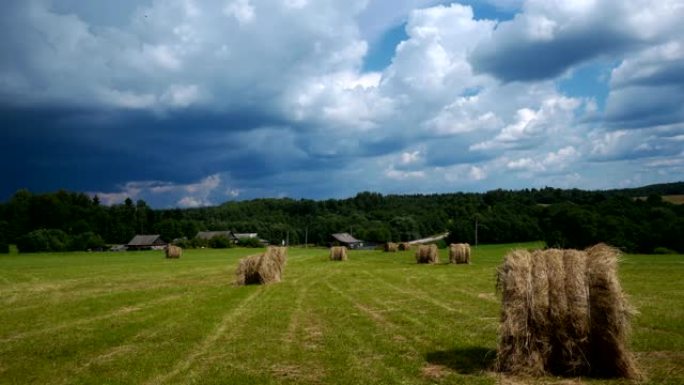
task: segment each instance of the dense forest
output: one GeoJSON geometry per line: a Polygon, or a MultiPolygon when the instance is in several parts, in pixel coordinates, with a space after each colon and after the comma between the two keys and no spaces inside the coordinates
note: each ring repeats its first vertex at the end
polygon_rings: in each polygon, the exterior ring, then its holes
{"type": "Polygon", "coordinates": [[[219,206],[193,209],[154,210],[141,200],[134,202],[129,198],[121,205],[102,206],[98,198],[79,193],[61,191],[47,194],[33,194],[25,190],[18,191],[8,202],[0,204],[0,252],[7,252],[9,244],[17,244],[20,252],[101,249],[106,245],[127,243],[135,234],[159,234],[167,241],[185,237],[191,240],[199,230],[232,230],[238,232],[257,232],[261,238],[277,243],[287,238],[290,244],[327,244],[331,233],[350,232],[357,238],[370,242],[404,241],[449,231],[447,242],[466,242],[497,243],[543,240],[550,246],[581,248],[599,242],[606,242],[629,252],[684,252],[684,205],[676,205],[662,200],[663,195],[684,194],[684,181],[632,189],[601,191],[568,190],[552,188],[516,190],[496,190],[483,193],[460,193],[425,195],[384,195],[364,191],[352,198],[340,200],[323,200],[263,199],[225,203],[219,206]]]}

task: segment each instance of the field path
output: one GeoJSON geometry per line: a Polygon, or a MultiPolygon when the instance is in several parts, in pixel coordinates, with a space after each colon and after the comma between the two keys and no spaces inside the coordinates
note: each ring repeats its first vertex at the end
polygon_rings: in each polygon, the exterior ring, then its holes
{"type": "Polygon", "coordinates": [[[263,287],[258,287],[256,290],[244,299],[235,307],[226,312],[221,320],[211,333],[203,340],[187,355],[183,358],[179,360],[171,371],[155,377],[145,382],[146,385],[153,385],[162,384],[172,379],[180,373],[188,370],[195,362],[198,358],[205,354],[218,339],[223,335],[230,324],[247,309],[249,304],[258,296],[263,292],[263,287]]]}

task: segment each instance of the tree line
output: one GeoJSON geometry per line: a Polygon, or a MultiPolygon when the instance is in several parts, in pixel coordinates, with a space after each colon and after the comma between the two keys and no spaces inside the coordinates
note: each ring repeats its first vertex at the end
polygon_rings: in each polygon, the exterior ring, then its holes
{"type": "Polygon", "coordinates": [[[369,242],[406,241],[449,231],[447,242],[502,243],[542,240],[549,246],[582,248],[600,242],[606,242],[629,252],[684,252],[684,205],[670,204],[660,197],[665,194],[684,194],[684,181],[627,190],[593,191],[553,188],[491,191],[484,193],[460,193],[419,195],[385,195],[364,191],[352,198],[337,200],[256,199],[248,201],[228,202],[218,206],[188,209],[152,209],[144,201],[127,199],[124,203],[110,206],[100,204],[99,199],[85,194],[63,191],[45,194],[34,194],[25,190],[18,191],[7,202],[0,204],[0,252],[8,250],[8,244],[16,244],[21,252],[101,249],[106,245],[127,243],[135,234],[159,234],[166,241],[183,238],[192,239],[199,230],[231,230],[237,232],[256,232],[262,238],[275,244],[285,240],[292,244],[328,244],[332,233],[347,232],[358,238],[369,242]]]}

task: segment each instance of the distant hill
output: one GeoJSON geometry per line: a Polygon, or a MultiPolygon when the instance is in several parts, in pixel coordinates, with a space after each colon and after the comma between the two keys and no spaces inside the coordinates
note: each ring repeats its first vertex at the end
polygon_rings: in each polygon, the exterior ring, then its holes
{"type": "Polygon", "coordinates": [[[635,188],[617,189],[605,191],[608,193],[615,194],[619,194],[632,197],[639,197],[651,195],[659,195],[663,196],[678,195],[684,195],[684,182],[676,182],[672,183],[654,184],[635,188]]]}

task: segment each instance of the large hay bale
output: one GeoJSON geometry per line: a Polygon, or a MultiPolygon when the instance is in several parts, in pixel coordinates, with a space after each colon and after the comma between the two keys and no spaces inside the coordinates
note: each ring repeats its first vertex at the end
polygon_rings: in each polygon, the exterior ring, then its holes
{"type": "Polygon", "coordinates": [[[411,244],[408,242],[403,242],[399,243],[398,249],[401,251],[407,251],[411,250],[411,244]]]}
{"type": "Polygon", "coordinates": [[[449,257],[450,263],[457,264],[470,264],[470,245],[466,243],[459,243],[457,244],[450,244],[449,249],[449,257]]]}
{"type": "Polygon", "coordinates": [[[630,319],[634,311],[628,302],[619,282],[617,272],[618,259],[620,255],[618,250],[603,244],[599,244],[588,249],[587,272],[589,287],[590,339],[590,358],[592,362],[592,373],[598,376],[611,377],[639,378],[639,373],[631,354],[627,348],[627,339],[630,329],[630,319]]]}
{"type": "Polygon", "coordinates": [[[588,367],[586,355],[589,332],[589,291],[587,283],[586,270],[587,256],[585,252],[574,250],[565,250],[563,254],[563,263],[565,275],[565,282],[564,282],[567,311],[565,319],[566,333],[562,348],[563,358],[558,369],[560,373],[565,373],[569,375],[577,375],[586,374],[588,367]]]}
{"type": "Polygon", "coordinates": [[[165,255],[167,259],[177,259],[181,257],[182,255],[182,248],[178,246],[172,245],[168,245],[164,248],[165,252],[165,255]]]}
{"type": "Polygon", "coordinates": [[[276,260],[280,266],[282,270],[286,264],[287,256],[287,247],[273,246],[268,246],[266,251],[266,255],[276,260]]]}
{"type": "Polygon", "coordinates": [[[254,255],[243,258],[239,261],[238,266],[236,270],[236,279],[235,284],[238,285],[261,284],[262,282],[261,277],[258,272],[258,267],[261,259],[263,255],[254,255]]]}
{"type": "Polygon", "coordinates": [[[345,261],[348,259],[346,250],[347,251],[346,247],[342,246],[332,246],[330,250],[330,260],[337,261],[345,261]]]}
{"type": "Polygon", "coordinates": [[[548,294],[549,301],[548,324],[548,328],[555,331],[547,336],[550,341],[552,347],[546,362],[557,366],[549,369],[554,373],[561,372],[565,370],[566,365],[561,365],[564,361],[563,348],[564,344],[568,343],[568,338],[566,330],[566,316],[568,312],[568,307],[565,288],[565,270],[563,257],[564,253],[561,249],[549,249],[544,251],[538,251],[535,255],[539,258],[545,259],[545,264],[547,272],[548,294]]]}
{"type": "Polygon", "coordinates": [[[264,254],[249,256],[241,259],[236,270],[236,276],[235,285],[261,284],[267,284],[281,281],[284,268],[287,256],[287,249],[284,247],[268,247],[264,254]]]}
{"type": "Polygon", "coordinates": [[[514,250],[506,256],[503,264],[499,269],[497,280],[497,284],[502,292],[502,303],[501,322],[499,328],[500,339],[497,357],[497,367],[499,371],[533,375],[539,375],[544,373],[544,362],[533,341],[534,336],[527,324],[531,317],[532,303],[531,293],[533,292],[531,275],[532,271],[532,261],[530,253],[525,250],[514,250]]]}
{"type": "Polygon", "coordinates": [[[399,250],[399,246],[397,243],[387,242],[384,246],[384,251],[387,252],[396,252],[399,250]]]}
{"type": "Polygon", "coordinates": [[[515,250],[506,255],[497,277],[497,287],[502,293],[502,306],[499,345],[497,355],[497,367],[499,371],[528,375],[541,375],[549,373],[557,375],[592,375],[606,377],[637,378],[637,371],[631,356],[626,349],[626,342],[630,311],[617,279],[617,251],[602,244],[584,251],[551,249],[544,251],[515,250]]]}
{"type": "Polygon", "coordinates": [[[415,255],[417,263],[422,264],[434,264],[438,263],[438,249],[436,245],[433,244],[429,245],[420,245],[417,250],[415,255]]]}

